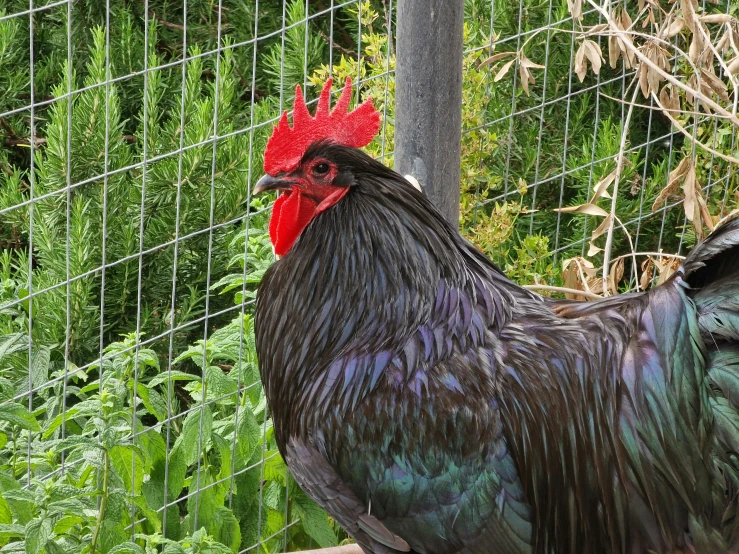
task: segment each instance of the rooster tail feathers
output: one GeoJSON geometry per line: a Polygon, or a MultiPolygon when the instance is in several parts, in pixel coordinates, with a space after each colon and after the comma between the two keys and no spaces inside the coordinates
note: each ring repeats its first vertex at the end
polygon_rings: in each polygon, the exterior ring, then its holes
{"type": "Polygon", "coordinates": [[[716,550],[716,537],[701,534],[700,529],[711,529],[705,522],[691,521],[690,530],[696,544],[696,551],[736,551],[739,546],[739,448],[739,219],[734,219],[715,231],[689,254],[682,265],[682,274],[690,289],[688,293],[695,305],[699,329],[706,348],[706,376],[710,388],[709,403],[714,432],[713,453],[714,476],[720,487],[714,487],[714,493],[721,497],[714,500],[714,504],[724,508],[723,514],[717,509],[715,514],[721,521],[714,521],[714,528],[720,528],[728,546],[716,550]],[[698,549],[698,542],[704,548],[698,549]]]}
{"type": "Polygon", "coordinates": [[[732,276],[739,282],[739,217],[726,223],[717,229],[700,244],[695,247],[686,258],[681,267],[683,275],[693,287],[702,286],[716,280],[732,276]]]}

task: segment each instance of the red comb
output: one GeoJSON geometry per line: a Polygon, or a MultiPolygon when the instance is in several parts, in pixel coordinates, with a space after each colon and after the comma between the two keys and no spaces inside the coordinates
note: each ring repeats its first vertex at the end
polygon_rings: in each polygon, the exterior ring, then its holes
{"type": "Polygon", "coordinates": [[[296,88],[293,116],[293,127],[289,127],[287,111],[285,111],[268,141],[265,153],[264,168],[267,173],[274,176],[280,172],[294,169],[309,146],[319,140],[329,140],[335,143],[350,147],[359,148],[369,144],[377,133],[380,126],[380,113],[373,107],[372,99],[368,99],[354,110],[349,113],[348,108],[351,95],[351,79],[347,78],[344,88],[333,110],[330,110],[329,100],[332,83],[332,78],[327,81],[320,95],[315,115],[310,116],[299,84],[296,88]]]}

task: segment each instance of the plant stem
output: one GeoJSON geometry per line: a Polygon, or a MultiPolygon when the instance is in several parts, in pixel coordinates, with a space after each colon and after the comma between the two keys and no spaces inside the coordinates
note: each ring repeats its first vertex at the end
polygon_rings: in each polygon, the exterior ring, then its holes
{"type": "Polygon", "coordinates": [[[109,462],[107,449],[104,452],[104,466],[103,485],[102,496],[95,529],[93,534],[91,546],[90,554],[94,554],[96,549],[107,505],[109,478],[109,462]]]}
{"type": "Polygon", "coordinates": [[[616,220],[616,213],[619,184],[623,168],[625,157],[626,144],[630,122],[639,88],[636,78],[632,82],[634,89],[627,113],[623,124],[620,143],[616,161],[616,172],[613,184],[612,199],[610,211],[611,219],[609,224],[604,252],[603,275],[603,282],[602,291],[608,291],[607,287],[610,268],[609,268],[612,251],[614,228],[616,220]]]}
{"type": "Polygon", "coordinates": [[[587,298],[590,300],[599,300],[604,297],[588,291],[563,287],[533,284],[531,285],[523,285],[523,288],[530,290],[537,290],[570,294],[577,295],[587,298]]]}

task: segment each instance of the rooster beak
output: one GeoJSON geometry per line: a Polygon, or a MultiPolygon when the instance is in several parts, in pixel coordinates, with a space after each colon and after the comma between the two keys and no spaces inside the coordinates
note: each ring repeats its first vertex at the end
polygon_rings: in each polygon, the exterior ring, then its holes
{"type": "Polygon", "coordinates": [[[260,178],[256,184],[252,192],[253,195],[257,195],[264,192],[274,190],[285,190],[290,188],[292,182],[281,178],[274,177],[268,174],[260,178]]]}

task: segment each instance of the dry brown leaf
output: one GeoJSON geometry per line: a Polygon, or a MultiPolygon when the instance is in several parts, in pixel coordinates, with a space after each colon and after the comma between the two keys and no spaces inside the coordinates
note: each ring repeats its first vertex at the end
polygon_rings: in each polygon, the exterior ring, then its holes
{"type": "Polygon", "coordinates": [[[520,59],[521,57],[521,65],[527,68],[527,69],[531,68],[542,69],[546,66],[539,64],[537,64],[533,62],[524,55],[526,54],[521,54],[520,59]]]}
{"type": "Polygon", "coordinates": [[[587,72],[587,64],[586,60],[589,60],[595,74],[599,73],[601,66],[604,61],[600,48],[595,42],[589,39],[585,39],[581,44],[575,56],[575,71],[581,83],[583,81],[587,72]]]}
{"type": "Polygon", "coordinates": [[[689,48],[688,54],[690,59],[693,64],[697,64],[703,49],[703,39],[701,34],[694,32],[692,38],[689,48]]]}
{"type": "Polygon", "coordinates": [[[517,52],[501,52],[494,55],[486,59],[479,64],[479,69],[495,63],[501,60],[511,56],[515,56],[517,52]]]}
{"type": "Polygon", "coordinates": [[[656,25],[656,19],[654,14],[655,10],[652,8],[650,8],[647,13],[647,18],[642,26],[645,27],[650,24],[654,26],[656,25]]]}
{"type": "Polygon", "coordinates": [[[494,77],[493,81],[496,82],[500,81],[507,73],[516,61],[516,57],[504,64],[494,77]]]}
{"type": "Polygon", "coordinates": [[[659,97],[660,102],[665,109],[672,112],[680,112],[680,101],[679,96],[671,84],[666,84],[660,92],[659,97]]]}
{"type": "Polygon", "coordinates": [[[671,256],[666,258],[661,256],[659,261],[651,258],[654,266],[658,273],[658,277],[656,285],[661,285],[674,274],[681,262],[680,258],[671,256]]]}
{"type": "Polygon", "coordinates": [[[595,294],[601,295],[603,290],[603,277],[594,277],[587,280],[586,286],[589,291],[595,294]]]}
{"type": "Polygon", "coordinates": [[[703,15],[698,18],[705,23],[718,23],[722,24],[727,23],[734,21],[734,19],[731,15],[727,14],[710,14],[706,15],[703,15]]]}
{"type": "Polygon", "coordinates": [[[701,66],[701,75],[708,87],[723,101],[729,103],[730,99],[727,93],[727,88],[725,83],[717,76],[715,74],[712,67],[709,69],[701,66]]]}
{"type": "Polygon", "coordinates": [[[537,64],[528,59],[522,52],[520,55],[519,72],[522,86],[526,94],[529,95],[529,84],[535,84],[535,79],[530,70],[531,68],[539,69],[543,69],[544,65],[537,64]]]}
{"type": "Polygon", "coordinates": [[[654,273],[653,263],[650,257],[641,264],[641,276],[639,282],[641,290],[646,290],[648,287],[653,277],[654,273]]]}
{"type": "Polygon", "coordinates": [[[579,47],[576,53],[575,60],[575,71],[581,83],[584,79],[587,71],[587,67],[585,62],[586,48],[584,41],[579,47]]]}
{"type": "Polygon", "coordinates": [[[663,36],[664,39],[668,40],[676,36],[682,31],[685,26],[685,20],[681,17],[676,17],[670,24],[667,28],[663,36]]]}
{"type": "Polygon", "coordinates": [[[703,197],[700,185],[697,181],[695,166],[690,162],[683,184],[684,199],[683,206],[687,218],[693,225],[694,230],[699,240],[703,239],[704,233],[703,228],[705,223],[711,230],[713,227],[713,222],[703,197]]]}
{"type": "Polygon", "coordinates": [[[599,24],[595,25],[587,30],[587,35],[592,36],[592,35],[596,35],[596,36],[602,33],[608,29],[609,25],[606,23],[601,23],[603,24],[599,24]]]}
{"type": "Polygon", "coordinates": [[[608,39],[609,55],[609,63],[610,67],[615,69],[617,67],[617,63],[621,55],[620,41],[618,39],[615,35],[611,35],[608,39]]]}
{"type": "Polygon", "coordinates": [[[553,210],[563,213],[581,213],[594,216],[605,217],[609,215],[604,209],[594,204],[587,203],[576,206],[572,206],[561,208],[553,210]]]}
{"type": "Polygon", "coordinates": [[[618,294],[618,285],[622,278],[623,278],[625,265],[624,258],[619,258],[611,267],[609,272],[608,285],[608,291],[609,295],[614,295],[618,294]]]}
{"type": "Polygon", "coordinates": [[[619,43],[623,52],[625,52],[625,64],[626,70],[635,67],[636,63],[636,54],[629,36],[623,38],[619,37],[619,43]],[[626,41],[628,44],[632,44],[632,48],[628,48],[626,41]]]}
{"type": "MultiPolygon", "coordinates": [[[[639,82],[642,93],[647,98],[651,92],[658,92],[660,84],[664,79],[661,73],[643,62],[641,62],[639,72],[639,82]]],[[[670,72],[671,68],[668,52],[665,50],[654,41],[648,41],[641,49],[644,55],[656,66],[665,72],[670,72]]]]}
{"type": "Polygon", "coordinates": [[[604,61],[600,48],[597,43],[591,40],[585,39],[583,43],[587,48],[586,56],[590,61],[593,71],[596,75],[599,73],[601,66],[604,61]]]}
{"type": "MultiPolygon", "coordinates": [[[[579,274],[577,266],[575,263],[569,263],[573,260],[566,260],[563,265],[564,265],[562,273],[563,285],[566,288],[583,291],[585,290],[579,278],[579,274]]],[[[585,300],[586,297],[570,293],[565,293],[565,297],[568,299],[580,299],[585,300]]]]}
{"type": "Polygon", "coordinates": [[[620,26],[622,30],[628,31],[631,27],[633,22],[626,9],[622,9],[620,16],[620,26]]]}
{"type": "MultiPolygon", "coordinates": [[[[563,269],[562,274],[564,287],[571,289],[592,292],[590,288],[589,284],[598,273],[591,262],[581,257],[575,257],[563,261],[563,269]]],[[[569,299],[581,299],[586,300],[586,297],[566,292],[565,296],[569,299]]]]}
{"type": "Polygon", "coordinates": [[[575,21],[578,21],[582,19],[582,0],[567,0],[568,10],[570,14],[575,21]]]}
{"type": "Polygon", "coordinates": [[[729,72],[732,76],[737,74],[738,72],[739,74],[739,56],[737,56],[731,60],[727,65],[727,68],[729,72]]]}
{"type": "Polygon", "coordinates": [[[695,188],[696,188],[696,175],[694,165],[690,162],[683,184],[684,199],[683,206],[687,219],[692,222],[696,219],[700,219],[700,215],[697,211],[698,207],[695,188]]]}
{"type": "Polygon", "coordinates": [[[686,24],[690,31],[695,34],[695,19],[696,15],[695,12],[697,8],[697,3],[692,0],[681,0],[681,4],[682,14],[686,24]]]}
{"type": "Polygon", "coordinates": [[[607,175],[597,183],[594,188],[594,194],[588,203],[595,204],[600,197],[612,198],[607,191],[608,189],[614,181],[617,173],[617,169],[615,169],[607,175]]]}
{"type": "Polygon", "coordinates": [[[684,180],[691,162],[689,156],[685,156],[680,162],[675,169],[670,172],[667,185],[662,189],[652,205],[652,213],[662,206],[666,200],[672,196],[674,196],[681,182],[684,180]]]}
{"type": "Polygon", "coordinates": [[[595,240],[607,232],[613,220],[613,216],[609,213],[603,220],[597,228],[591,233],[591,237],[589,243],[589,248],[587,256],[591,257],[604,250],[595,244],[595,240]]]}
{"type": "Polygon", "coordinates": [[[649,97],[649,85],[648,76],[649,68],[644,62],[640,62],[638,69],[639,81],[639,85],[642,93],[644,97],[649,97]]]}

